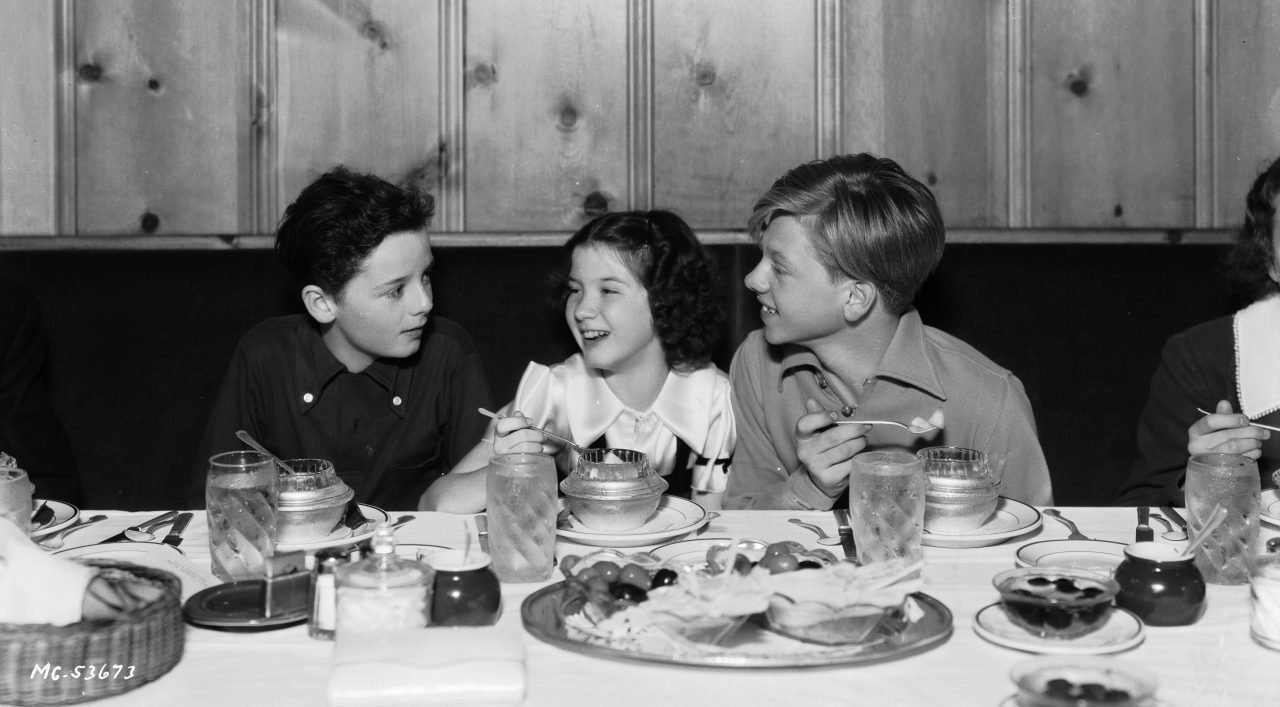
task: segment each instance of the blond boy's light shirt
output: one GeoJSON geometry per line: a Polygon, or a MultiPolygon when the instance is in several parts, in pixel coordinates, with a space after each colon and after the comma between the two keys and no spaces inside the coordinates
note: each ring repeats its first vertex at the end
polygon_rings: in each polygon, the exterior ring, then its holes
{"type": "Polygon", "coordinates": [[[751,332],[735,354],[731,367],[738,441],[733,460],[733,472],[724,501],[725,508],[830,510],[838,499],[826,495],[814,482],[798,459],[795,422],[806,413],[805,400],[811,398],[829,410],[839,410],[845,402],[857,403],[852,419],[911,420],[916,417],[928,420],[941,409],[946,427],[916,436],[892,426],[874,426],[867,434],[868,450],[897,449],[916,451],[923,447],[949,445],[983,450],[1004,482],[1002,495],[1038,506],[1052,503],[1052,486],[1047,464],[1038,440],[1031,406],[1019,380],[969,345],[941,331],[924,325],[914,308],[905,312],[875,374],[864,382],[845,385],[861,391],[856,401],[842,401],[832,392],[827,379],[834,378],[811,351],[799,346],[774,346],[767,343],[761,330],[751,332]]]}
{"type": "MultiPolygon", "coordinates": [[[[726,489],[728,465],[736,439],[728,375],[711,365],[689,372],[670,371],[656,400],[648,410],[638,411],[625,406],[596,371],[588,367],[579,353],[552,367],[530,362],[518,387],[512,409],[530,418],[535,426],[543,427],[587,447],[603,436],[608,447],[640,450],[648,455],[652,467],[665,477],[674,470],[678,438],[684,441],[692,451],[691,489],[706,493],[720,493],[726,489]]],[[[576,462],[571,452],[562,451],[562,469],[576,462]]]]}

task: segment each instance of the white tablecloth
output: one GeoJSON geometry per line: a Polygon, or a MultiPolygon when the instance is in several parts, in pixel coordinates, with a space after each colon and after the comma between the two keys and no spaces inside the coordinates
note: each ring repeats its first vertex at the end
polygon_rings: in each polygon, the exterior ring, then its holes
{"type": "MultiPolygon", "coordinates": [[[[998,705],[1014,692],[1009,668],[1032,655],[992,644],[973,633],[974,613],[998,599],[990,578],[1013,565],[1015,549],[1028,541],[1065,538],[1066,528],[1048,518],[1040,530],[996,546],[967,549],[925,548],[925,592],[944,602],[954,615],[954,634],[946,643],[930,651],[891,662],[855,667],[761,670],[689,668],[599,658],[559,649],[522,632],[526,650],[527,705],[598,707],[603,704],[655,706],[685,704],[714,705],[998,705]]],[[[259,633],[226,633],[187,626],[186,654],[173,671],[154,683],[98,703],[105,705],[248,705],[266,699],[273,705],[323,706],[333,652],[333,643],[310,639],[303,625],[259,633]]],[[[1159,697],[1178,707],[1280,705],[1280,653],[1261,648],[1250,637],[1248,627],[1249,587],[1209,586],[1207,614],[1192,627],[1147,627],[1144,643],[1116,658],[1144,665],[1159,675],[1159,697]]],[[[726,512],[714,521],[703,536],[748,537],[769,540],[796,540],[817,548],[814,534],[785,521],[795,516],[834,530],[831,514],[763,511],[726,512]]],[[[399,541],[461,547],[473,527],[470,517],[424,512],[396,532],[399,541]]],[[[1063,508],[1085,534],[1099,539],[1132,542],[1135,514],[1132,508],[1063,508]]],[[[93,543],[155,513],[109,513],[110,519],[72,535],[68,547],[93,543]]],[[[204,571],[210,562],[204,513],[197,512],[181,549],[204,571]]],[[[505,609],[500,624],[520,629],[520,601],[542,585],[503,585],[505,609]]],[[[584,554],[591,548],[560,542],[556,554],[584,554]]],[[[1264,525],[1264,536],[1276,536],[1276,529],[1264,525]]]]}

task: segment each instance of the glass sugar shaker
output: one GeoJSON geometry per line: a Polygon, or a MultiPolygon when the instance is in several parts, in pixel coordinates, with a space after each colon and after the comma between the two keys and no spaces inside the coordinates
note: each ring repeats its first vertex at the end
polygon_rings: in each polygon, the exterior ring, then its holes
{"type": "Polygon", "coordinates": [[[338,639],[348,632],[384,632],[425,627],[429,622],[434,571],[424,563],[399,557],[395,551],[396,541],[389,523],[380,523],[371,541],[371,552],[360,561],[336,567],[337,602],[335,627],[338,639]]]}
{"type": "Polygon", "coordinates": [[[309,635],[313,638],[324,640],[333,640],[335,631],[336,617],[336,572],[339,567],[358,560],[360,556],[359,546],[346,546],[316,550],[313,574],[313,603],[308,625],[309,635]]]}

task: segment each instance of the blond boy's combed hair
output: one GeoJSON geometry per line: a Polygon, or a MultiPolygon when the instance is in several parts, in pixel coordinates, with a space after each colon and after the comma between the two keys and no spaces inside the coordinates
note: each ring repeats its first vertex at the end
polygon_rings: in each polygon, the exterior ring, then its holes
{"type": "Polygon", "coordinates": [[[922,285],[941,259],[946,234],[935,198],[927,187],[910,176],[895,161],[863,153],[808,162],[787,172],[757,201],[748,224],[749,231],[758,241],[773,219],[786,216],[796,218],[807,232],[818,259],[833,280],[845,277],[874,283],[889,313],[900,314],[907,310],[922,285]]]}

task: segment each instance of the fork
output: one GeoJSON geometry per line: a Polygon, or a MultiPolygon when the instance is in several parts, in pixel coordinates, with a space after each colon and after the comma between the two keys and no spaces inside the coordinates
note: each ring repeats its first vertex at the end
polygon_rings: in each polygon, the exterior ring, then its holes
{"type": "Polygon", "coordinates": [[[107,519],[107,515],[95,515],[89,518],[84,519],[68,527],[38,539],[37,543],[46,549],[53,550],[61,549],[65,544],[65,537],[70,534],[90,525],[107,519]]]}
{"type": "MultiPolygon", "coordinates": [[[[528,429],[534,430],[560,441],[574,449],[580,455],[586,453],[587,448],[580,445],[566,438],[548,430],[541,428],[530,426],[528,429]]],[[[478,412],[495,420],[505,419],[505,416],[500,415],[484,408],[479,408],[478,412]]]]}
{"type": "Polygon", "coordinates": [[[879,425],[887,425],[899,427],[914,434],[924,434],[940,428],[918,417],[909,423],[887,420],[838,420],[833,423],[837,425],[846,424],[879,425]]]}
{"type": "Polygon", "coordinates": [[[1043,514],[1054,518],[1065,525],[1070,530],[1067,540],[1092,540],[1080,532],[1074,522],[1064,517],[1057,509],[1051,508],[1045,508],[1043,514]]]}

